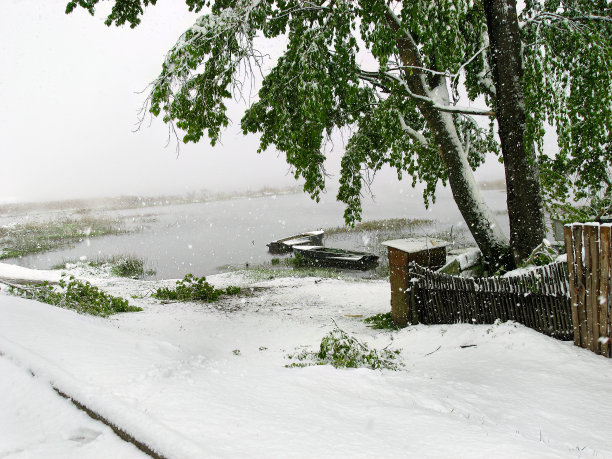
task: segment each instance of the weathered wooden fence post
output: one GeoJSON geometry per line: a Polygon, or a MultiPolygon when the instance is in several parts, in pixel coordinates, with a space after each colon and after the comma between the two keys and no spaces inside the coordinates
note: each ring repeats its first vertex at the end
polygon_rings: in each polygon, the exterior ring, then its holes
{"type": "Polygon", "coordinates": [[[392,320],[394,324],[400,327],[404,327],[408,325],[409,321],[408,319],[411,314],[410,308],[406,296],[410,286],[410,282],[408,268],[407,254],[398,250],[394,250],[389,246],[388,253],[390,272],[391,302],[391,310],[392,320]]]}
{"type": "Polygon", "coordinates": [[[400,327],[404,327],[411,323],[416,323],[418,319],[418,311],[414,308],[415,300],[409,267],[413,261],[421,266],[440,267],[446,263],[446,247],[449,243],[441,240],[429,238],[410,238],[382,242],[388,249],[388,253],[390,273],[391,297],[391,312],[393,323],[400,327]]]}
{"type": "Polygon", "coordinates": [[[611,357],[611,345],[610,338],[611,334],[610,291],[611,259],[610,255],[611,247],[611,226],[594,223],[565,225],[564,236],[567,252],[574,337],[575,344],[607,357],[611,357]]]}
{"type": "Polygon", "coordinates": [[[602,225],[600,228],[600,280],[599,284],[600,290],[599,296],[600,311],[599,309],[600,336],[601,340],[600,349],[601,354],[607,357],[611,357],[611,344],[610,339],[612,334],[610,316],[610,261],[611,227],[608,225],[602,225]]]}
{"type": "Polygon", "coordinates": [[[580,328],[580,321],[578,315],[579,303],[578,286],[583,274],[581,269],[578,268],[577,260],[581,258],[581,254],[576,255],[574,251],[576,247],[575,240],[581,240],[581,231],[579,235],[574,234],[571,226],[566,226],[564,229],[564,236],[566,248],[570,288],[570,292],[572,319],[572,324],[574,340],[574,344],[577,346],[582,346],[580,328]]]}

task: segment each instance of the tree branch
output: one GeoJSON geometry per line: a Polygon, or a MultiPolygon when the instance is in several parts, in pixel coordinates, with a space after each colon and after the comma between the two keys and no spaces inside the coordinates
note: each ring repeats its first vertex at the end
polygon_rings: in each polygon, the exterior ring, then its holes
{"type": "MultiPolygon", "coordinates": [[[[427,83],[423,72],[424,66],[420,55],[420,51],[417,44],[412,35],[403,29],[401,21],[395,14],[389,5],[385,3],[385,18],[388,25],[392,30],[398,34],[397,41],[401,60],[407,68],[412,68],[417,69],[417,74],[410,79],[414,88],[410,88],[409,82],[390,72],[384,72],[382,75],[391,79],[400,84],[411,98],[421,101],[430,105],[435,109],[443,112],[485,116],[495,116],[495,112],[489,109],[480,109],[469,107],[460,107],[448,105],[443,105],[435,101],[430,95],[430,89],[427,83]]],[[[370,76],[374,72],[369,72],[370,76]]]]}
{"type": "Polygon", "coordinates": [[[488,42],[487,44],[477,51],[473,56],[460,66],[456,73],[453,75],[453,85],[459,77],[462,70],[468,65],[489,47],[488,42]]]}
{"type": "Polygon", "coordinates": [[[429,144],[425,136],[419,132],[413,129],[407,125],[400,111],[399,110],[395,110],[396,113],[403,131],[419,142],[424,148],[428,148],[429,144]]]}
{"type": "MultiPolygon", "coordinates": [[[[408,95],[410,97],[414,99],[419,100],[430,105],[435,109],[444,112],[480,116],[495,116],[495,112],[490,109],[481,109],[473,107],[468,107],[456,106],[441,104],[430,97],[416,94],[411,91],[406,81],[401,78],[400,77],[389,72],[384,72],[384,76],[393,80],[402,86],[408,95]]],[[[375,72],[365,72],[371,74],[375,72]]]]}

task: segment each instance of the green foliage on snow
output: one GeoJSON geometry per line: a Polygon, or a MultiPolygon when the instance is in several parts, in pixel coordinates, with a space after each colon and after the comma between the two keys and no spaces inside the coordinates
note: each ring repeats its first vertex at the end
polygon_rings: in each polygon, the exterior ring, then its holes
{"type": "Polygon", "coordinates": [[[287,367],[302,367],[314,365],[331,365],[337,368],[360,368],[397,370],[401,365],[398,361],[399,350],[390,350],[386,349],[378,350],[370,348],[367,344],[348,334],[336,326],[332,331],[321,340],[318,352],[311,352],[304,350],[288,357],[297,361],[287,365],[287,367]]]}
{"type": "Polygon", "coordinates": [[[22,287],[14,286],[9,287],[9,293],[17,296],[42,302],[64,308],[74,310],[79,313],[105,317],[117,313],[142,311],[142,308],[129,305],[127,300],[107,294],[88,282],[77,280],[72,276],[68,277],[63,275],[56,288],[45,281],[42,285],[30,285],[22,287]]]}
{"type": "Polygon", "coordinates": [[[166,287],[158,289],[152,296],[157,299],[173,301],[197,301],[212,302],[218,300],[221,295],[235,295],[240,293],[241,289],[236,286],[229,286],[225,289],[218,289],[207,282],[205,277],[198,278],[191,274],[187,274],[184,279],[176,282],[176,287],[172,289],[166,287]]]}
{"type": "Polygon", "coordinates": [[[155,271],[151,270],[146,270],[143,259],[133,256],[119,256],[121,257],[116,257],[110,260],[111,268],[111,274],[120,277],[124,277],[135,278],[155,274],[155,271]]]}
{"type": "Polygon", "coordinates": [[[368,326],[374,329],[399,330],[399,328],[394,324],[392,320],[391,313],[389,312],[387,313],[383,313],[377,314],[373,316],[367,317],[364,321],[368,326]]]}
{"type": "Polygon", "coordinates": [[[146,268],[146,261],[142,258],[135,255],[127,254],[122,255],[116,255],[99,257],[93,260],[85,261],[66,259],[55,265],[50,269],[70,269],[72,264],[77,266],[81,264],[96,268],[109,268],[110,274],[117,277],[140,278],[147,276],[151,276],[155,274],[155,270],[146,268]]]}

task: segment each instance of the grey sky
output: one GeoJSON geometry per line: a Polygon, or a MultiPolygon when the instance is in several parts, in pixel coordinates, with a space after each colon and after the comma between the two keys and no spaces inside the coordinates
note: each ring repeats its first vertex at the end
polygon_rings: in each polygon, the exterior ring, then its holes
{"type": "MultiPolygon", "coordinates": [[[[158,120],[133,134],[138,110],[146,96],[138,93],[158,74],[164,54],[197,16],[189,13],[183,1],[160,1],[158,6],[148,9],[140,26],[136,29],[105,27],[102,11],[93,18],[81,9],[67,16],[64,12],[66,0],[1,0],[0,19],[0,202],[10,200],[39,200],[136,194],[151,195],[192,191],[204,189],[229,191],[260,188],[265,185],[284,186],[295,183],[282,156],[272,150],[256,155],[257,140],[255,136],[244,137],[238,128],[242,107],[238,104],[231,109],[234,122],[223,134],[222,144],[213,148],[204,141],[197,145],[182,145],[178,159],[173,144],[165,149],[168,132],[166,126],[158,120]]],[[[479,176],[487,179],[502,177],[501,167],[491,160],[479,176]]],[[[387,170],[379,177],[377,187],[397,186],[393,173],[387,170]]],[[[341,141],[332,154],[329,169],[334,174],[342,149],[341,141]]]]}

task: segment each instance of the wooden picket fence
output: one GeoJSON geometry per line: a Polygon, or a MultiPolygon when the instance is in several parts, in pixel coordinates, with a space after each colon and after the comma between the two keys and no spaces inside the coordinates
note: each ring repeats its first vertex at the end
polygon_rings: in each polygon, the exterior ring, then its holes
{"type": "Polygon", "coordinates": [[[611,240],[612,226],[608,224],[587,223],[581,224],[566,225],[564,229],[564,235],[567,252],[572,310],[574,343],[578,346],[589,349],[599,354],[610,357],[612,353],[611,342],[612,320],[610,296],[611,292],[611,240]]]}
{"type": "Polygon", "coordinates": [[[442,274],[414,264],[410,265],[408,271],[410,282],[406,294],[407,308],[404,309],[407,321],[413,323],[440,324],[459,323],[489,324],[498,319],[504,321],[513,320],[547,335],[564,340],[569,340],[574,336],[567,270],[567,263],[554,263],[514,277],[466,278],[442,274]]]}

